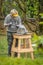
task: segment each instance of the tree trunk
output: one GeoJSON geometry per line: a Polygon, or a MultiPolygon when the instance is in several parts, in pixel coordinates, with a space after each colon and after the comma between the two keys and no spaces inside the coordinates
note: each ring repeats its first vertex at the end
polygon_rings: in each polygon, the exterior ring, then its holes
{"type": "Polygon", "coordinates": [[[0,0],[0,19],[3,19],[4,18],[3,13],[2,7],[3,1],[4,0],[0,0]]]}

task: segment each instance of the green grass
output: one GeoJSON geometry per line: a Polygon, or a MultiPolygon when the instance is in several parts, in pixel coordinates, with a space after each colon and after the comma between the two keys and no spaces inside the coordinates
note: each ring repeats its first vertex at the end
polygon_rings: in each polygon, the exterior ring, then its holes
{"type": "Polygon", "coordinates": [[[7,44],[7,37],[5,36],[0,35],[0,54],[7,54],[8,45],[7,44]]]}
{"type": "Polygon", "coordinates": [[[18,58],[6,57],[0,57],[0,65],[43,65],[43,59],[41,58],[34,59],[34,60],[22,58],[18,59],[18,58]]]}

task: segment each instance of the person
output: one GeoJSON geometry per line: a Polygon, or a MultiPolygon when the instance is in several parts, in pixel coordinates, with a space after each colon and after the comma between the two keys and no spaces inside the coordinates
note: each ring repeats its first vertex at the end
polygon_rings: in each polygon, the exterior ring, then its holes
{"type": "MultiPolygon", "coordinates": [[[[16,33],[18,28],[17,25],[21,25],[22,23],[21,24],[21,19],[19,15],[17,10],[16,9],[12,9],[10,12],[10,14],[9,14],[5,17],[4,24],[4,25],[7,29],[6,28],[7,34],[8,46],[8,55],[11,56],[11,51],[13,40],[13,33],[16,33]]],[[[18,40],[16,38],[16,45],[14,46],[17,46],[18,40]]],[[[15,53],[15,56],[17,56],[17,53],[15,53]]]]}

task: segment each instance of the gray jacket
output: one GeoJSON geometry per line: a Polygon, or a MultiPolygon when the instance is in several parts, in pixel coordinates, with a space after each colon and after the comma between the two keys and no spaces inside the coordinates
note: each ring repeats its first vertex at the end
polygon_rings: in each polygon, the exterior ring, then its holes
{"type": "Polygon", "coordinates": [[[7,31],[12,32],[17,32],[17,28],[18,30],[17,25],[21,25],[21,20],[20,16],[14,17],[16,18],[11,17],[11,15],[9,14],[5,17],[4,26],[8,27],[7,31]]]}

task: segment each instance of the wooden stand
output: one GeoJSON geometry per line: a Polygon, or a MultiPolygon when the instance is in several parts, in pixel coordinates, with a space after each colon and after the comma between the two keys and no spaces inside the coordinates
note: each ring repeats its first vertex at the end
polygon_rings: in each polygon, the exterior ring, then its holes
{"type": "Polygon", "coordinates": [[[20,54],[23,53],[25,53],[26,56],[25,57],[27,56],[27,52],[30,52],[32,60],[33,58],[34,60],[33,51],[33,50],[31,42],[31,34],[30,33],[28,34],[23,35],[13,34],[13,36],[14,38],[12,47],[11,52],[12,52],[11,55],[14,56],[14,52],[17,52],[18,54],[18,56],[16,57],[20,58],[20,54]],[[15,47],[16,39],[18,39],[18,47],[15,47]],[[22,48],[21,45],[21,40],[23,40],[24,38],[24,42],[22,48]],[[28,42],[26,42],[26,39],[28,39],[28,42]],[[28,47],[25,45],[28,44],[28,47]]]}

